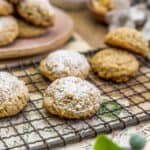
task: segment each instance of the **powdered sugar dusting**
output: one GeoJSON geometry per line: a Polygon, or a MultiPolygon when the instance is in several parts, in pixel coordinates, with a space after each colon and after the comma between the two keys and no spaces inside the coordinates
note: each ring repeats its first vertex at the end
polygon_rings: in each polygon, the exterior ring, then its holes
{"type": "Polygon", "coordinates": [[[60,50],[50,54],[47,58],[46,63],[47,61],[47,65],[50,70],[55,73],[60,74],[63,76],[67,75],[65,74],[72,76],[70,75],[77,76],[81,76],[79,75],[83,73],[83,72],[87,72],[85,73],[88,74],[90,67],[88,62],[85,57],[77,52],[64,50],[60,50]]]}
{"type": "Polygon", "coordinates": [[[68,77],[60,79],[59,79],[55,81],[48,87],[47,92],[49,99],[50,103],[55,103],[56,107],[58,107],[64,110],[70,111],[74,113],[77,113],[89,111],[99,107],[99,106],[101,102],[101,95],[99,90],[92,84],[87,81],[81,79],[76,77],[68,77]]]}
{"type": "Polygon", "coordinates": [[[0,72],[0,102],[9,100],[13,97],[17,96],[17,93],[22,92],[23,92],[25,86],[23,81],[18,80],[16,77],[6,72],[0,72]]]}

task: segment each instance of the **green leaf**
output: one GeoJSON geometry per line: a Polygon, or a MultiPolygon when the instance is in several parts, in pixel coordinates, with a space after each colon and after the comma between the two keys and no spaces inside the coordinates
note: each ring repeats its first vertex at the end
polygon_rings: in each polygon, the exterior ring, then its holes
{"type": "Polygon", "coordinates": [[[116,144],[114,143],[108,138],[104,135],[100,135],[96,138],[96,142],[94,146],[94,150],[124,150],[124,149],[120,147],[116,144]]]}
{"type": "Polygon", "coordinates": [[[119,116],[122,111],[122,106],[114,101],[110,101],[106,99],[104,99],[102,105],[101,103],[100,111],[99,109],[100,114],[101,114],[107,117],[111,118],[115,118],[115,114],[117,116],[119,116]],[[109,111],[111,112],[108,112],[109,111]]]}

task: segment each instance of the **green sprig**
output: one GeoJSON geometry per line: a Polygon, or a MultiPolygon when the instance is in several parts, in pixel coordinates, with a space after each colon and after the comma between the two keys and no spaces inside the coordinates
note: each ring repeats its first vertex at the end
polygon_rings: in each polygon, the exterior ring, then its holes
{"type": "Polygon", "coordinates": [[[132,149],[128,148],[124,148],[120,147],[110,139],[106,136],[102,134],[103,135],[99,135],[96,139],[95,145],[94,146],[94,150],[141,150],[145,147],[146,143],[146,141],[145,137],[142,136],[137,134],[132,135],[129,142],[130,142],[131,148],[132,149]]]}
{"type": "Polygon", "coordinates": [[[94,150],[124,150],[124,149],[120,147],[116,144],[112,142],[112,140],[108,138],[104,135],[100,135],[96,138],[96,142],[94,146],[94,150]]]}

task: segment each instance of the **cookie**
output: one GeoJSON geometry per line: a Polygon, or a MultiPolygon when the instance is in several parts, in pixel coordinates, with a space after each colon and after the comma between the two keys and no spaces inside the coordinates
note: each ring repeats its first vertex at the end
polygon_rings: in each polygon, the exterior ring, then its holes
{"type": "Polygon", "coordinates": [[[79,53],[74,51],[64,50],[60,50],[55,52],[54,52],[50,54],[49,55],[47,58],[42,61],[41,61],[39,69],[40,69],[41,73],[47,77],[50,81],[53,81],[59,78],[70,76],[74,76],[79,77],[83,79],[85,79],[88,75],[90,68],[89,64],[87,60],[84,56],[79,53]]]}
{"type": "Polygon", "coordinates": [[[33,24],[34,25],[44,27],[49,27],[54,25],[54,10],[52,6],[51,5],[48,0],[22,0],[24,1],[19,1],[19,3],[17,9],[18,12],[21,17],[22,17],[27,21],[33,24]]]}
{"type": "Polygon", "coordinates": [[[28,38],[37,37],[42,35],[47,32],[47,28],[38,27],[28,23],[21,19],[17,19],[18,24],[19,28],[19,37],[24,38],[28,38]]]}
{"type": "Polygon", "coordinates": [[[100,77],[107,80],[111,80],[117,82],[117,83],[121,82],[125,82],[131,77],[135,75],[139,68],[139,64],[135,57],[131,54],[129,52],[118,49],[117,49],[110,48],[106,49],[97,53],[91,60],[91,64],[93,69],[99,76],[100,77]]]}
{"type": "Polygon", "coordinates": [[[13,13],[14,10],[12,5],[5,0],[0,0],[0,16],[7,16],[13,13]]]}
{"type": "MultiPolygon", "coordinates": [[[[92,2],[96,10],[101,11],[101,10],[105,9],[107,11],[105,13],[111,10],[112,10],[113,6],[112,8],[113,4],[112,6],[112,0],[93,0],[92,2]]],[[[103,12],[104,11],[102,11],[102,12],[103,12]]]]}
{"type": "Polygon", "coordinates": [[[146,56],[150,53],[149,44],[148,42],[141,33],[134,29],[125,27],[122,27],[108,33],[105,39],[105,43],[113,46],[118,47],[125,49],[127,49],[129,51],[134,52],[141,55],[146,56]]]}
{"type": "Polygon", "coordinates": [[[45,93],[43,105],[44,108],[52,114],[56,115],[60,117],[71,119],[78,119],[87,117],[92,115],[96,113],[100,106],[101,102],[101,95],[99,90],[92,84],[87,81],[81,79],[76,77],[66,77],[64,78],[58,79],[53,82],[47,89],[45,93]]]}
{"type": "Polygon", "coordinates": [[[29,95],[28,90],[23,81],[20,80],[14,76],[6,72],[0,72],[0,118],[11,116],[16,114],[23,110],[23,109],[27,104],[29,97],[29,95]]]}
{"type": "Polygon", "coordinates": [[[11,43],[15,40],[18,35],[19,31],[18,29],[18,25],[15,18],[14,18],[10,16],[5,16],[7,17],[0,17],[0,34],[1,32],[0,37],[0,46],[2,46],[7,45],[11,43]]]}

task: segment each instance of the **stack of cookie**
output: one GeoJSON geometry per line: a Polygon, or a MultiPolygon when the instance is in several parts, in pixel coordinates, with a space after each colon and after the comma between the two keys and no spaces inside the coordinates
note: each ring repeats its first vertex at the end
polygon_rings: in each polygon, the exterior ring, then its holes
{"type": "Polygon", "coordinates": [[[22,38],[29,38],[39,36],[45,33],[50,26],[51,28],[54,24],[54,10],[48,0],[22,0],[24,1],[16,0],[0,0],[0,26],[1,24],[0,33],[1,31],[0,40],[0,46],[8,45],[9,44],[15,41],[15,39],[19,37],[22,38]]]}
{"type": "Polygon", "coordinates": [[[134,29],[123,27],[124,28],[119,28],[113,31],[109,32],[105,39],[105,43],[111,46],[113,47],[111,47],[99,52],[92,58],[91,62],[93,70],[102,78],[114,81],[118,83],[123,82],[127,82],[130,77],[135,75],[138,71],[139,67],[139,63],[138,61],[132,53],[135,53],[145,57],[149,55],[150,51],[148,42],[141,33],[134,29]]]}

